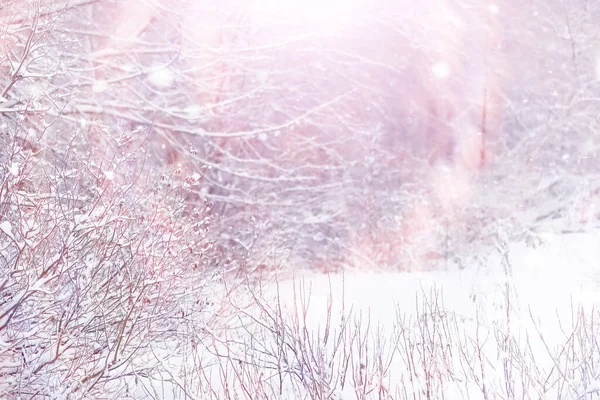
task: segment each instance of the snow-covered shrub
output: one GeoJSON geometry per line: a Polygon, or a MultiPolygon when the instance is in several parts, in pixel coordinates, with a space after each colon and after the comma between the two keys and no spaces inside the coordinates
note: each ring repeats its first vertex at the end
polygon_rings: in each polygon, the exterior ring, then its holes
{"type": "Polygon", "coordinates": [[[23,139],[23,132],[17,122],[2,135],[0,184],[0,398],[127,398],[131,386],[141,377],[150,378],[162,368],[157,349],[167,341],[173,348],[191,339],[196,326],[206,321],[203,291],[214,272],[214,251],[208,228],[210,221],[205,203],[191,204],[187,199],[201,184],[200,172],[176,168],[169,170],[152,163],[146,155],[147,141],[143,133],[113,133],[97,128],[76,132],[66,139],[60,135],[23,139]]]}
{"type": "Polygon", "coordinates": [[[252,285],[228,298],[236,312],[228,314],[224,326],[211,332],[212,342],[205,343],[214,360],[204,353],[203,362],[190,363],[190,370],[202,371],[203,390],[191,391],[198,399],[331,399],[341,400],[394,399],[532,399],[549,398],[572,399],[598,399],[598,311],[588,303],[572,303],[559,311],[548,308],[534,311],[526,306],[534,296],[519,289],[530,291],[528,282],[513,283],[509,254],[504,252],[499,259],[506,271],[497,275],[504,284],[496,288],[490,283],[477,294],[488,298],[476,300],[466,293],[447,292],[432,282],[423,282],[408,274],[386,274],[376,277],[358,274],[351,279],[368,280],[366,284],[344,282],[343,276],[318,277],[252,285]],[[358,293],[357,288],[366,288],[377,283],[379,292],[358,293]]]}

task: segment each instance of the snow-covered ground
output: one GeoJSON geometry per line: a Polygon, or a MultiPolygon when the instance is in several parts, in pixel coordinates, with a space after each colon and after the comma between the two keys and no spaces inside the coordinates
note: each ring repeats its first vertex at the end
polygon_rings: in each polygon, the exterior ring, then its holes
{"type": "MultiPolygon", "coordinates": [[[[308,273],[257,288],[251,285],[227,296],[227,322],[213,328],[214,339],[204,354],[204,369],[215,391],[194,389],[198,398],[249,398],[322,399],[510,399],[585,399],[600,398],[600,334],[597,330],[600,272],[600,231],[586,233],[542,236],[537,244],[514,243],[478,257],[479,261],[463,269],[451,268],[447,271],[382,273],[358,272],[330,275],[308,273]],[[229,358],[214,358],[215,351],[229,358]]],[[[172,398],[187,398],[182,394],[172,398]]]]}
{"type": "MultiPolygon", "coordinates": [[[[555,323],[558,315],[569,319],[573,307],[591,308],[600,302],[600,232],[558,235],[552,234],[540,236],[540,243],[533,245],[517,243],[483,256],[465,269],[451,268],[447,271],[407,272],[390,273],[350,272],[336,275],[306,274],[300,277],[279,283],[280,296],[290,304],[293,300],[294,286],[297,290],[302,286],[306,292],[310,291],[313,311],[317,314],[325,309],[331,286],[335,306],[341,307],[342,296],[345,300],[345,307],[354,306],[354,312],[360,311],[371,316],[372,321],[385,325],[393,323],[396,309],[408,314],[415,311],[415,299],[429,293],[434,289],[441,292],[446,309],[466,318],[474,318],[477,311],[483,322],[505,316],[506,294],[509,290],[512,312],[523,321],[530,321],[529,310],[544,323],[555,323]]],[[[313,315],[312,323],[319,324],[318,315],[313,315]]]]}
{"type": "MultiPolygon", "coordinates": [[[[360,320],[362,334],[370,339],[372,348],[364,347],[362,351],[370,351],[358,364],[375,363],[379,351],[390,364],[383,379],[371,364],[371,382],[367,385],[355,376],[331,391],[342,399],[377,398],[383,391],[376,390],[378,380],[391,397],[450,398],[573,398],[590,398],[595,395],[600,367],[596,362],[600,352],[596,346],[594,313],[600,300],[598,286],[600,275],[600,232],[577,234],[541,236],[537,244],[515,243],[479,257],[480,261],[464,269],[452,268],[448,271],[392,273],[348,272],[338,275],[311,274],[280,282],[277,289],[272,287],[265,303],[267,307],[278,302],[271,292],[278,292],[282,303],[292,310],[298,307],[299,327],[307,327],[312,339],[323,338],[326,329],[329,301],[332,327],[339,326],[339,315],[343,312],[354,321],[360,320]],[[377,337],[386,347],[375,351],[377,337]],[[412,367],[407,358],[411,353],[414,358],[412,367]],[[356,388],[360,384],[371,389],[356,388]],[[425,349],[423,341],[430,341],[425,349]]],[[[343,363],[327,344],[324,357],[335,363],[343,363]]],[[[345,343],[353,352],[360,352],[360,345],[345,343]]]]}

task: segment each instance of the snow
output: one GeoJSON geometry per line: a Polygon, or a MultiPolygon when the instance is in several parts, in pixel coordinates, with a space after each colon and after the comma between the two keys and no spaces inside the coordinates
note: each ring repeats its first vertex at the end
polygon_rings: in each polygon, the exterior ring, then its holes
{"type": "Polygon", "coordinates": [[[432,70],[433,76],[437,79],[444,79],[448,78],[451,72],[451,70],[449,64],[443,61],[440,61],[432,66],[432,70]]]}
{"type": "Polygon", "coordinates": [[[184,109],[184,111],[189,117],[194,118],[195,118],[199,117],[202,113],[202,107],[196,104],[188,106],[184,109]]]}
{"type": "MultiPolygon", "coordinates": [[[[452,265],[446,270],[377,273],[357,270],[327,275],[321,273],[296,271],[297,277],[285,277],[249,295],[245,284],[239,293],[213,287],[212,300],[227,292],[223,303],[216,302],[215,309],[225,310],[222,304],[233,304],[234,308],[223,314],[225,321],[205,328],[214,335],[232,338],[239,333],[241,348],[232,347],[231,352],[241,351],[240,358],[253,357],[252,352],[278,348],[270,327],[272,314],[260,323],[261,308],[251,306],[256,295],[270,310],[277,310],[277,300],[281,301],[284,316],[294,315],[294,310],[303,311],[303,304],[308,304],[306,315],[299,311],[299,332],[306,330],[309,343],[316,344],[326,358],[335,345],[336,339],[320,345],[327,323],[328,307],[331,315],[331,332],[339,329],[343,312],[348,319],[351,329],[362,326],[362,335],[368,330],[366,342],[358,339],[343,343],[362,361],[364,357],[374,357],[379,350],[385,357],[392,356],[386,376],[372,374],[365,384],[376,393],[378,382],[386,382],[393,389],[397,384],[402,385],[403,396],[423,398],[425,379],[419,369],[424,365],[439,369],[440,375],[434,383],[432,399],[444,392],[444,398],[459,399],[506,398],[505,387],[506,367],[515,375],[512,398],[597,398],[599,372],[591,371],[587,377],[572,373],[565,385],[530,383],[559,378],[563,372],[556,369],[556,359],[566,369],[569,361],[562,355],[572,334],[583,322],[581,315],[589,317],[600,301],[599,291],[600,230],[575,234],[541,234],[535,247],[524,242],[497,243],[495,250],[482,252],[464,270],[452,265]],[[474,375],[483,364],[485,371],[486,396],[482,392],[480,383],[474,375]],[[405,359],[408,354],[415,357],[416,375],[410,375],[405,359]],[[425,350],[422,337],[432,334],[439,336],[425,350]],[[251,317],[245,320],[257,322],[238,329],[244,314],[251,317]],[[368,343],[363,356],[356,353],[361,344],[368,343]],[[252,332],[263,332],[253,339],[243,336],[252,332]],[[245,347],[256,340],[262,340],[259,347],[245,347]],[[224,329],[231,320],[237,328],[224,329]],[[389,349],[394,342],[398,347],[395,353],[389,349]],[[530,376],[520,375],[522,366],[530,376]],[[520,378],[530,382],[522,387],[520,378]],[[398,339],[410,341],[407,346],[398,339]]],[[[223,388],[214,353],[229,354],[229,349],[217,339],[203,357],[206,371],[215,389],[223,388]]],[[[186,352],[166,349],[155,361],[168,368],[171,378],[185,384],[177,366],[186,363],[186,352]]],[[[344,386],[333,386],[330,399],[358,400],[355,378],[350,370],[344,386]]],[[[177,389],[166,382],[147,380],[144,385],[161,384],[164,399],[178,398],[177,389]]],[[[281,399],[300,399],[297,390],[284,382],[281,399]]],[[[285,368],[304,368],[291,352],[285,368]]],[[[573,355],[572,365],[586,361],[573,355]]],[[[591,360],[589,366],[596,368],[591,360]]]]}
{"type": "Polygon", "coordinates": [[[314,235],[313,240],[316,242],[323,242],[325,239],[325,237],[323,233],[319,232],[314,235]]]}
{"type": "Polygon", "coordinates": [[[96,80],[93,85],[92,88],[93,93],[100,93],[105,92],[108,88],[108,83],[104,80],[96,80]]]}
{"type": "Polygon", "coordinates": [[[167,68],[162,68],[152,71],[148,76],[148,80],[151,84],[157,88],[162,89],[166,89],[171,87],[174,83],[175,79],[175,75],[173,71],[167,68]]]}
{"type": "MultiPolygon", "coordinates": [[[[370,320],[371,332],[378,330],[385,337],[394,337],[398,329],[399,315],[406,321],[418,321],[422,318],[429,318],[429,308],[434,303],[442,304],[437,313],[450,316],[453,322],[452,360],[448,361],[455,374],[461,374],[457,353],[481,339],[485,359],[490,360],[485,382],[490,391],[503,390],[503,370],[489,367],[513,358],[518,351],[532,351],[536,367],[543,375],[552,373],[556,356],[548,353],[564,346],[569,334],[577,325],[577,315],[590,315],[600,303],[599,289],[600,231],[580,234],[557,235],[553,234],[540,235],[541,244],[535,248],[521,242],[498,246],[496,251],[482,254],[483,262],[475,263],[464,269],[453,266],[446,271],[426,272],[421,271],[382,273],[359,271],[330,275],[306,272],[302,277],[281,281],[266,297],[267,304],[275,304],[277,291],[287,310],[293,314],[295,307],[301,308],[302,299],[311,301],[304,324],[312,335],[322,333],[327,323],[327,311],[330,294],[333,301],[331,315],[336,316],[351,309],[355,318],[360,316],[364,325],[370,320]],[[510,348],[501,349],[503,335],[510,338],[510,348]]],[[[443,382],[444,392],[452,398],[484,398],[477,383],[449,379],[443,382]]],[[[407,369],[399,357],[391,365],[388,375],[394,383],[407,378],[407,369]]],[[[578,385],[573,396],[592,391],[597,383],[593,381],[578,385]]],[[[357,398],[352,387],[347,386],[338,392],[338,397],[347,400],[357,398]]],[[[340,321],[334,318],[331,326],[338,326],[340,321]]],[[[565,399],[565,392],[554,392],[556,398],[557,393],[565,399]]]]}
{"type": "Polygon", "coordinates": [[[10,237],[12,237],[12,226],[10,222],[8,221],[1,221],[0,224],[0,230],[10,237]]]}
{"type": "MultiPolygon", "coordinates": [[[[397,303],[411,313],[415,298],[435,287],[443,292],[445,305],[450,310],[462,315],[472,315],[479,307],[488,317],[498,312],[496,306],[504,301],[506,283],[508,279],[519,297],[516,309],[527,312],[529,308],[554,320],[557,310],[563,315],[570,313],[572,299],[576,305],[593,306],[600,301],[598,286],[600,251],[600,233],[566,235],[546,235],[541,246],[534,249],[523,243],[516,243],[510,246],[508,252],[512,273],[505,273],[500,253],[491,255],[485,265],[467,267],[463,270],[453,269],[448,271],[387,273],[355,272],[329,276],[310,274],[303,277],[304,283],[312,286],[312,301],[316,304],[326,304],[330,282],[333,288],[333,297],[340,300],[343,286],[346,298],[352,301],[347,305],[370,313],[373,318],[383,323],[389,322],[397,303]]],[[[282,283],[281,292],[292,293],[293,280],[282,283]]]]}
{"type": "Polygon", "coordinates": [[[268,71],[260,71],[257,73],[257,77],[260,82],[264,84],[265,83],[267,83],[269,79],[269,75],[270,75],[268,71]]]}
{"type": "Polygon", "coordinates": [[[18,176],[19,172],[19,164],[14,162],[10,165],[9,171],[13,176],[18,176]]]}
{"type": "Polygon", "coordinates": [[[104,170],[103,173],[105,175],[106,179],[110,181],[114,179],[114,171],[112,170],[104,170]]]}

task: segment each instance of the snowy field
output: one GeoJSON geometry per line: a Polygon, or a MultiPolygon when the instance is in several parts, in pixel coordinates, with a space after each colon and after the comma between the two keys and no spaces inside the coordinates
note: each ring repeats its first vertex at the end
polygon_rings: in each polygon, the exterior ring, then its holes
{"type": "MultiPolygon", "coordinates": [[[[354,272],[337,275],[311,274],[266,284],[261,288],[251,286],[229,293],[225,302],[226,317],[212,327],[213,340],[194,363],[185,355],[188,374],[202,360],[205,385],[189,386],[187,398],[181,391],[172,398],[385,399],[600,399],[600,351],[597,315],[600,249],[600,232],[575,234],[542,236],[536,246],[518,243],[481,256],[479,262],[463,269],[453,268],[443,272],[383,273],[354,272]]],[[[169,358],[174,366],[180,358],[169,358]]],[[[179,386],[187,386],[180,377],[179,386]]]]}

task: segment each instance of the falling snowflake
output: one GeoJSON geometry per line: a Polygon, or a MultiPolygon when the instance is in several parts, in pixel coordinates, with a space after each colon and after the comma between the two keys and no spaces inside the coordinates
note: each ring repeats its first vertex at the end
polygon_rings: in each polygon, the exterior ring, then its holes
{"type": "Polygon", "coordinates": [[[104,80],[99,80],[95,81],[92,87],[92,91],[95,93],[100,93],[105,92],[108,88],[108,83],[104,80]]]}
{"type": "Polygon", "coordinates": [[[440,79],[446,79],[450,74],[450,66],[445,62],[442,61],[437,63],[432,66],[432,72],[435,78],[440,79]]]}
{"type": "Polygon", "coordinates": [[[137,70],[136,66],[131,64],[126,64],[121,66],[121,69],[126,72],[133,72],[137,70]]]}
{"type": "Polygon", "coordinates": [[[258,80],[262,83],[266,83],[269,79],[269,73],[266,71],[259,71],[257,75],[258,80]]]}
{"type": "Polygon", "coordinates": [[[189,116],[195,118],[200,116],[202,112],[202,108],[198,105],[190,105],[184,109],[184,112],[189,116]]]}
{"type": "Polygon", "coordinates": [[[170,69],[164,68],[163,69],[159,69],[152,72],[148,75],[148,80],[151,84],[157,88],[165,89],[171,87],[175,80],[175,75],[170,69]]]}

